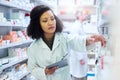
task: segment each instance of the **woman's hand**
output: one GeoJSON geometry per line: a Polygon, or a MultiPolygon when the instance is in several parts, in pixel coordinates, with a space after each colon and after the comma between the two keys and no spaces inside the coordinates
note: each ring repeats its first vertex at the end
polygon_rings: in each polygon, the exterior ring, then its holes
{"type": "Polygon", "coordinates": [[[101,42],[101,45],[105,47],[106,46],[106,42],[105,38],[101,35],[94,35],[90,36],[88,39],[87,37],[86,44],[87,45],[88,45],[92,44],[96,42],[101,42]]]}
{"type": "Polygon", "coordinates": [[[58,67],[53,67],[49,69],[47,68],[45,69],[45,73],[46,75],[50,75],[54,73],[57,68],[58,70],[58,67]]]}

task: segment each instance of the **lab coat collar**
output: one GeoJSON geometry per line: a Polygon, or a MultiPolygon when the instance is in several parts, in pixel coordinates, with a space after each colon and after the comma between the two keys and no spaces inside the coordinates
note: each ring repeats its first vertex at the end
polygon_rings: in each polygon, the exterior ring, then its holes
{"type": "Polygon", "coordinates": [[[53,47],[52,50],[54,50],[60,43],[60,35],[59,37],[60,33],[56,33],[54,39],[53,47]]]}
{"type": "MultiPolygon", "coordinates": [[[[60,33],[56,33],[54,39],[52,51],[59,45],[60,41],[60,35],[59,37],[60,33]]],[[[41,37],[37,42],[38,42],[39,46],[41,46],[43,48],[49,48],[43,40],[41,37]]]]}

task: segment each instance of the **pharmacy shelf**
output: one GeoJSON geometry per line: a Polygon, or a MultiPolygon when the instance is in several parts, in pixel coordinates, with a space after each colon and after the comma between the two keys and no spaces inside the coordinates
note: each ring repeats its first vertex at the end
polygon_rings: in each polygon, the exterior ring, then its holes
{"type": "Polygon", "coordinates": [[[8,1],[0,1],[0,5],[3,6],[11,8],[13,8],[21,10],[30,12],[32,10],[30,9],[23,8],[23,6],[20,6],[16,4],[14,4],[8,1]]]}
{"type": "Polygon", "coordinates": [[[89,71],[88,73],[87,71],[87,76],[95,76],[95,72],[91,71],[89,71]]]}
{"type": "Polygon", "coordinates": [[[26,60],[29,58],[26,57],[22,57],[22,58],[15,60],[12,61],[7,64],[1,66],[3,67],[0,68],[0,72],[4,71],[3,70],[16,64],[26,60]]]}
{"type": "Polygon", "coordinates": [[[88,63],[88,66],[95,67],[95,63],[88,63]]]}
{"type": "Polygon", "coordinates": [[[28,27],[23,25],[24,24],[13,24],[10,22],[0,22],[0,27],[19,27],[22,28],[20,27],[25,28],[28,27]]]}
{"type": "Polygon", "coordinates": [[[21,45],[28,43],[32,43],[34,41],[32,40],[27,40],[20,42],[16,42],[5,45],[1,45],[0,48],[1,49],[12,47],[18,46],[21,45]]]}
{"type": "Polygon", "coordinates": [[[10,22],[0,22],[0,26],[4,26],[2,27],[7,26],[12,26],[12,23],[10,22]]]}
{"type": "MultiPolygon", "coordinates": [[[[25,23],[15,21],[11,19],[14,12],[19,12],[24,15],[24,13],[29,13],[31,10],[33,6],[34,8],[34,0],[30,0],[30,4],[26,2],[25,4],[24,0],[19,2],[19,1],[2,0],[0,0],[0,1],[0,10],[2,14],[3,15],[5,15],[1,18],[7,18],[4,20],[4,19],[1,21],[0,22],[0,35],[1,35],[0,37],[2,38],[2,35],[6,35],[7,34],[11,31],[20,31],[27,28],[27,24],[25,23]]],[[[28,58],[27,57],[13,58],[9,58],[8,53],[9,48],[14,48],[18,47],[17,48],[27,47],[35,40],[29,39],[31,40],[23,40],[16,42],[10,43],[10,41],[8,40],[4,41],[6,40],[2,40],[2,44],[0,44],[0,56],[1,54],[0,59],[0,74],[4,74],[5,70],[8,70],[6,69],[10,68],[19,63],[25,62],[25,64],[28,58]],[[4,55],[5,53],[5,57],[4,55]]],[[[26,71],[24,72],[23,70],[22,75],[21,73],[18,77],[17,75],[17,80],[20,80],[29,74],[30,74],[30,73],[26,71]]],[[[1,80],[1,77],[0,79],[1,80]]]]}
{"type": "Polygon", "coordinates": [[[96,54],[87,54],[89,58],[95,58],[96,54]]]}
{"type": "Polygon", "coordinates": [[[29,72],[26,72],[24,73],[20,76],[19,76],[18,80],[20,80],[24,77],[30,74],[29,72]]]}

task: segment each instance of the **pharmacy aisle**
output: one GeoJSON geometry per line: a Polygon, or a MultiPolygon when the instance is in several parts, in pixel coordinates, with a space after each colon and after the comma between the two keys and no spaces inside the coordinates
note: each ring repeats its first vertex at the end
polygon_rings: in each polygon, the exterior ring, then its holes
{"type": "MultiPolygon", "coordinates": [[[[120,40],[118,36],[120,35],[119,30],[119,22],[116,20],[120,19],[118,16],[113,19],[111,19],[115,21],[114,25],[114,29],[112,26],[111,31],[110,33],[108,17],[107,15],[109,14],[108,10],[111,2],[108,2],[112,0],[24,0],[26,1],[20,0],[0,0],[0,80],[36,80],[27,70],[27,64],[28,58],[26,52],[28,48],[33,41],[33,40],[28,37],[26,33],[26,29],[28,24],[30,20],[30,17],[29,19],[31,9],[36,5],[43,3],[49,4],[57,16],[62,20],[64,24],[64,28],[63,32],[65,32],[69,33],[71,26],[74,30],[73,22],[74,23],[76,19],[75,14],[78,11],[85,11],[85,14],[88,15],[86,20],[82,23],[85,32],[88,36],[95,33],[103,35],[106,38],[107,42],[107,47],[103,48],[104,47],[101,47],[99,43],[97,44],[96,42],[96,48],[92,49],[88,52],[88,72],[87,74],[88,80],[117,80],[120,76],[118,72],[120,72],[119,48],[120,46],[118,45],[120,40]],[[116,44],[111,44],[114,42],[116,44]],[[112,48],[110,50],[109,46],[110,47],[112,48]],[[50,4],[53,3],[55,4],[50,4]]],[[[120,14],[118,10],[116,10],[115,14],[116,15],[120,14]]],[[[116,9],[120,6],[116,6],[115,9],[116,9]]],[[[120,2],[116,0],[116,3],[120,2]]]]}

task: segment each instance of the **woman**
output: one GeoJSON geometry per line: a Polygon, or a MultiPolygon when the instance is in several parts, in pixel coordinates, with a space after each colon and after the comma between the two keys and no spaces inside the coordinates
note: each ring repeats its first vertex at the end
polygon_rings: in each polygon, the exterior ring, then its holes
{"type": "Polygon", "coordinates": [[[35,40],[28,49],[28,68],[33,75],[39,80],[69,80],[70,78],[69,70],[69,66],[64,66],[66,67],[59,68],[56,66],[52,68],[49,69],[45,66],[49,66],[49,65],[59,61],[68,53],[69,49],[73,49],[77,51],[83,51],[83,49],[87,46],[85,45],[89,45],[97,41],[101,41],[102,44],[105,45],[105,41],[103,37],[98,35],[94,35],[90,37],[92,38],[84,38],[80,36],[76,36],[65,34],[62,33],[63,25],[62,23],[49,7],[45,5],[41,5],[39,6],[35,6],[37,7],[33,8],[30,14],[30,23],[27,29],[28,37],[29,35],[32,39],[36,39],[35,40]],[[93,40],[94,38],[94,42],[93,40]]]}

